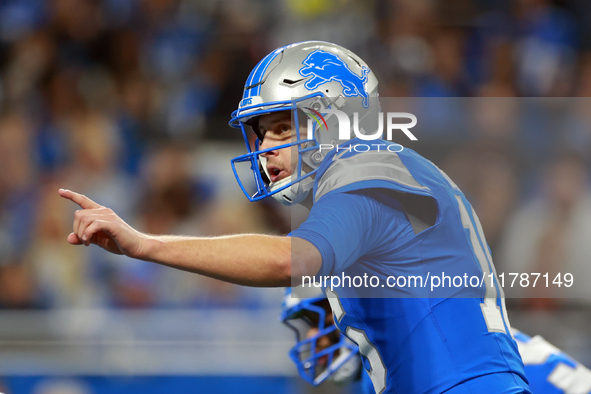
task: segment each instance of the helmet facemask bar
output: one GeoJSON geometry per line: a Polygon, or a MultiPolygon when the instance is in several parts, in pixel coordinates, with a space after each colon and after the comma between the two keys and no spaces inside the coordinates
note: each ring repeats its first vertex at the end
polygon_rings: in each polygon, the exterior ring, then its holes
{"type": "Polygon", "coordinates": [[[283,317],[282,321],[296,333],[297,344],[289,350],[289,356],[295,364],[301,377],[312,385],[317,386],[331,377],[336,371],[353,358],[358,356],[359,351],[357,346],[349,341],[343,334],[337,331],[337,327],[331,324],[326,327],[326,313],[330,313],[320,306],[304,301],[293,309],[298,312],[293,312],[291,317],[283,317]],[[318,342],[324,336],[332,337],[334,342],[329,346],[323,349],[319,349],[318,342]],[[306,338],[306,331],[312,328],[319,328],[313,336],[306,338]],[[317,319],[309,319],[304,316],[317,315],[317,319]]]}

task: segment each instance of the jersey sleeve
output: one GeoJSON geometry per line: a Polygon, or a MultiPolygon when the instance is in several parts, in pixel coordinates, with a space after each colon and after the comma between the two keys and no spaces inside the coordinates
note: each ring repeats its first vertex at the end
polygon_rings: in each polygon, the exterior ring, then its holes
{"type": "MultiPolygon", "coordinates": [[[[338,274],[365,255],[371,253],[384,239],[385,235],[382,231],[384,211],[377,200],[371,197],[371,193],[349,192],[347,193],[332,193],[324,196],[315,203],[308,218],[300,227],[292,232],[291,236],[304,239],[313,244],[318,250],[322,257],[322,265],[318,275],[321,276],[338,274]]],[[[387,219],[406,221],[402,211],[398,211],[397,217],[387,219]]],[[[388,228],[393,224],[389,221],[388,228]]]]}

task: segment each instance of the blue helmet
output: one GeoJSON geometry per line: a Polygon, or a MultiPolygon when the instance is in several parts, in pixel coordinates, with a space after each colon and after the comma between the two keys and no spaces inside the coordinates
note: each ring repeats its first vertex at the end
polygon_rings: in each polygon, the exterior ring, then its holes
{"type": "Polygon", "coordinates": [[[377,128],[379,108],[377,80],[364,61],[348,50],[332,43],[317,41],[308,41],[285,46],[273,51],[260,61],[247,78],[242,99],[237,110],[232,113],[231,126],[241,128],[248,153],[232,160],[233,171],[242,190],[252,202],[271,196],[284,205],[292,205],[300,202],[306,197],[313,185],[313,175],[330,149],[319,149],[321,144],[336,146],[342,142],[338,137],[339,118],[334,111],[344,113],[351,119],[356,116],[356,124],[360,130],[372,131],[377,128]],[[290,143],[263,150],[258,149],[263,137],[258,131],[258,116],[278,111],[292,111],[292,118],[297,132],[290,143]],[[270,182],[263,153],[290,147],[297,148],[298,158],[290,176],[275,182],[270,182]],[[249,164],[248,175],[241,174],[236,168],[239,163],[249,164]],[[251,128],[258,137],[252,148],[247,131],[251,128]],[[307,131],[305,138],[300,134],[300,125],[306,125],[307,131]],[[255,180],[242,181],[241,177],[253,175],[255,180]]]}
{"type": "Polygon", "coordinates": [[[301,377],[310,384],[317,386],[328,379],[338,384],[346,384],[358,378],[362,366],[358,346],[341,333],[328,318],[331,312],[326,298],[319,289],[314,289],[317,293],[308,298],[292,293],[292,289],[288,287],[282,304],[281,321],[296,333],[296,345],[289,350],[289,356],[296,366],[301,377]],[[330,346],[323,348],[318,347],[318,340],[327,335],[331,341],[330,346]],[[313,328],[319,329],[314,335],[309,335],[308,331],[313,328]]]}

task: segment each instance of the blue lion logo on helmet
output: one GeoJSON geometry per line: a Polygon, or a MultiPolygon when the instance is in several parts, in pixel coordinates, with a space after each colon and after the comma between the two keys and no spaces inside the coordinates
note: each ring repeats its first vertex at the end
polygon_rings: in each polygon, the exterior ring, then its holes
{"type": "Polygon", "coordinates": [[[315,90],[318,86],[331,81],[338,81],[343,87],[343,94],[348,97],[359,96],[363,97],[363,105],[366,109],[369,104],[368,94],[366,89],[367,75],[370,71],[367,67],[362,67],[362,75],[361,77],[352,72],[344,61],[336,55],[318,49],[308,55],[306,59],[301,63],[305,65],[298,72],[305,77],[312,75],[313,77],[306,82],[304,86],[309,90],[315,90]]]}

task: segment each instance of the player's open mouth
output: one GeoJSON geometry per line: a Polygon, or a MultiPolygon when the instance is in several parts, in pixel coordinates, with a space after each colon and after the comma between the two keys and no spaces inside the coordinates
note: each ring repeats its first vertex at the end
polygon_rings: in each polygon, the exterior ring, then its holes
{"type": "Polygon", "coordinates": [[[271,165],[267,167],[267,169],[270,177],[270,181],[274,183],[286,177],[287,173],[283,170],[278,167],[271,165]]]}

